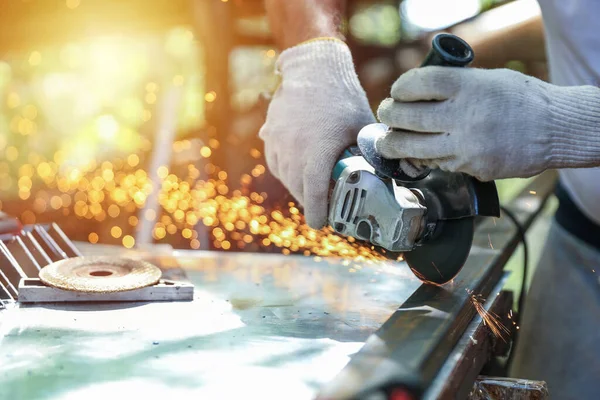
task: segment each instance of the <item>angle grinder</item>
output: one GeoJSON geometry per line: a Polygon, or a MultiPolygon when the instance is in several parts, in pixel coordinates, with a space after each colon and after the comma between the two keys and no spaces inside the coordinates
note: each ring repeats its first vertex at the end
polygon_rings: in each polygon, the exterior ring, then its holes
{"type": "MultiPolygon", "coordinates": [[[[377,153],[375,146],[376,141],[390,130],[385,124],[372,124],[363,128],[358,135],[357,145],[347,149],[336,164],[332,175],[333,183],[328,216],[329,223],[336,232],[372,244],[377,251],[391,259],[397,259],[401,254],[418,279],[443,284],[453,279],[461,269],[467,259],[473,241],[476,216],[500,217],[500,206],[495,182],[482,182],[466,174],[446,172],[438,169],[417,168],[407,160],[387,160],[377,153]],[[407,168],[411,168],[411,174],[406,173],[407,168]]],[[[467,67],[474,58],[474,50],[463,40],[451,34],[438,34],[433,40],[431,49],[421,67],[432,66],[467,67]]]]}

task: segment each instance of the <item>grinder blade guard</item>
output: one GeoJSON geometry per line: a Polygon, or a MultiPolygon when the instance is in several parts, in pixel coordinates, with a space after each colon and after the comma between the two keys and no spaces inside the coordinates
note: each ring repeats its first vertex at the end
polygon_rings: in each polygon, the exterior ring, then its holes
{"type": "MultiPolygon", "coordinates": [[[[332,177],[335,183],[330,200],[329,223],[337,233],[371,243],[379,252],[395,260],[402,252],[408,265],[421,280],[442,284],[454,278],[466,261],[473,241],[475,216],[500,216],[500,207],[495,182],[482,182],[466,174],[445,172],[438,169],[423,168],[416,174],[407,174],[402,167],[409,161],[385,159],[376,152],[375,142],[390,130],[385,124],[372,124],[363,128],[358,136],[358,146],[347,149],[336,165],[332,177]]],[[[473,51],[467,43],[454,35],[440,34],[433,39],[432,48],[422,66],[433,65],[459,67],[467,66],[473,59],[473,51]]]]}

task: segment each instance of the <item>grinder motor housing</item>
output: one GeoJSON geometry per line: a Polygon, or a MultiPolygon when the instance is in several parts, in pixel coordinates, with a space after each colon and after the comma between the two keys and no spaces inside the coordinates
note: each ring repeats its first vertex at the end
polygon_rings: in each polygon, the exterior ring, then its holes
{"type": "MultiPolygon", "coordinates": [[[[461,269],[471,248],[474,232],[474,216],[500,216],[500,207],[495,182],[483,182],[463,173],[454,173],[423,168],[416,174],[407,175],[402,166],[409,161],[385,159],[376,152],[375,142],[390,130],[385,124],[372,124],[363,128],[358,135],[358,145],[347,149],[336,164],[332,176],[334,184],[330,199],[329,223],[337,233],[367,242],[389,258],[396,259],[403,253],[406,261],[419,278],[442,284],[452,279],[461,269]]],[[[468,43],[453,35],[439,34],[433,40],[431,49],[421,66],[466,67],[475,57],[468,43]]]]}

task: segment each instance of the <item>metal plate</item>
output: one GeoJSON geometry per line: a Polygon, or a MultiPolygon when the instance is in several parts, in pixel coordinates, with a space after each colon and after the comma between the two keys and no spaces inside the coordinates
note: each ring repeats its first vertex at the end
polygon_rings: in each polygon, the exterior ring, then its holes
{"type": "Polygon", "coordinates": [[[365,341],[421,284],[405,264],[346,263],[342,260],[268,254],[243,254],[194,251],[177,251],[166,257],[107,246],[76,244],[85,255],[89,246],[94,252],[130,257],[152,257],[154,265],[177,264],[184,268],[190,281],[196,288],[194,302],[160,303],[27,305],[0,315],[0,398],[62,400],[68,398],[121,398],[123,393],[132,393],[145,398],[191,398],[214,399],[247,398],[300,400],[313,398],[320,387],[332,379],[363,345],[365,341]]]}
{"type": "Polygon", "coordinates": [[[105,293],[118,292],[136,289],[152,285],[158,282],[162,274],[159,268],[145,261],[114,257],[77,257],[55,262],[43,268],[39,274],[40,279],[47,285],[66,290],[88,293],[105,293]]]}
{"type": "MultiPolygon", "coordinates": [[[[127,391],[147,398],[212,398],[311,399],[322,389],[329,399],[355,398],[414,376],[423,387],[429,386],[466,328],[475,312],[468,304],[466,287],[490,298],[493,285],[518,242],[510,221],[501,220],[478,225],[474,248],[464,269],[454,281],[442,288],[422,284],[404,264],[384,263],[380,264],[358,263],[294,256],[176,251],[172,253],[197,288],[194,302],[185,303],[97,304],[68,304],[19,307],[15,310],[3,310],[0,314],[0,389],[0,397],[57,399],[94,397],[118,398],[127,391]]],[[[550,189],[540,185],[527,187],[521,208],[512,208],[527,228],[550,189]]],[[[152,257],[156,265],[163,266],[155,248],[150,254],[121,249],[123,257],[152,257]]],[[[114,247],[88,245],[96,253],[118,252],[114,247]]],[[[88,254],[84,246],[77,244],[84,254],[88,254]]]]}

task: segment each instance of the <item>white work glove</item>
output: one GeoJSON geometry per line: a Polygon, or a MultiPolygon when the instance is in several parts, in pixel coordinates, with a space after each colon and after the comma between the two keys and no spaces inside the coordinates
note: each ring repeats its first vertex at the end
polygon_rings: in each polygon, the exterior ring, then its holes
{"type": "Polygon", "coordinates": [[[277,60],[277,71],[281,76],[281,84],[275,93],[269,105],[266,122],[258,134],[264,142],[267,164],[273,175],[280,180],[303,207],[308,225],[317,229],[327,225],[328,199],[333,167],[345,149],[356,142],[357,135],[361,128],[376,121],[357,76],[349,49],[345,43],[336,39],[316,39],[285,50],[277,60]]]}
{"type": "Polygon", "coordinates": [[[377,141],[376,148],[385,158],[404,159],[417,166],[426,166],[452,172],[464,172],[483,181],[513,177],[529,177],[551,168],[587,167],[600,164],[600,89],[591,86],[571,87],[559,87],[511,70],[502,69],[492,70],[440,67],[426,67],[408,71],[395,82],[391,91],[391,98],[383,101],[377,111],[381,122],[400,131],[389,133],[377,141]]]}

